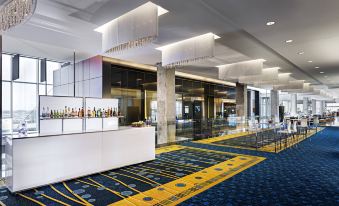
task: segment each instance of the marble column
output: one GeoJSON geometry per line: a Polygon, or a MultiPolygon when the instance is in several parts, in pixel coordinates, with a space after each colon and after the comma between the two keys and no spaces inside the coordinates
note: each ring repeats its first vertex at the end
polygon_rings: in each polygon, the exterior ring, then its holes
{"type": "Polygon", "coordinates": [[[305,97],[303,99],[303,111],[304,115],[308,115],[308,99],[309,98],[305,97]]]}
{"type": "Polygon", "coordinates": [[[279,92],[276,90],[271,90],[270,94],[271,106],[271,117],[273,121],[274,119],[274,122],[279,122],[279,92]]]}
{"type": "Polygon", "coordinates": [[[320,101],[320,112],[319,110],[320,115],[323,115],[324,112],[326,112],[326,104],[324,100],[320,101]]]}
{"type": "Polygon", "coordinates": [[[296,116],[297,114],[297,94],[291,94],[291,99],[290,97],[291,104],[291,108],[290,115],[292,116],[296,116]]]}
{"type": "Polygon", "coordinates": [[[245,120],[247,117],[248,116],[247,111],[247,85],[239,83],[236,83],[236,113],[237,117],[243,120],[245,120]]]}
{"type": "Polygon", "coordinates": [[[312,99],[312,115],[318,114],[317,113],[316,108],[316,104],[318,102],[314,99],[312,99]]]}
{"type": "Polygon", "coordinates": [[[176,110],[175,103],[176,105],[175,88],[175,68],[165,68],[158,64],[157,67],[157,144],[164,144],[168,143],[175,142],[176,132],[176,110]]]}

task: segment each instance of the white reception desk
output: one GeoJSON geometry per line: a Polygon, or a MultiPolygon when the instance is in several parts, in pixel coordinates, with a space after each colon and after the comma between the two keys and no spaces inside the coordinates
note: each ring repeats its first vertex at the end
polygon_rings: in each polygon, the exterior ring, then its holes
{"type": "Polygon", "coordinates": [[[5,162],[7,170],[6,179],[6,184],[11,192],[15,192],[49,184],[83,176],[143,162],[155,159],[155,127],[147,127],[137,128],[127,127],[112,131],[96,132],[73,134],[52,135],[18,138],[20,137],[7,137],[5,148],[6,155],[5,162]]]}

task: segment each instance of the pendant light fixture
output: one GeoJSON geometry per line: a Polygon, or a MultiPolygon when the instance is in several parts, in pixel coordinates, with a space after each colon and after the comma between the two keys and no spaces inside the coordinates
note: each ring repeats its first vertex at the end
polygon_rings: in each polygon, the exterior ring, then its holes
{"type": "Polygon", "coordinates": [[[180,66],[185,65],[199,61],[205,59],[214,57],[214,49],[215,39],[219,37],[212,33],[207,33],[202,35],[191,38],[182,41],[176,42],[162,47],[156,48],[162,52],[162,66],[170,67],[175,66],[180,66]]]}
{"type": "MultiPolygon", "coordinates": [[[[160,11],[158,6],[152,2],[148,2],[134,9],[111,21],[94,30],[101,33],[102,33],[102,50],[106,53],[110,53],[121,52],[131,48],[140,47],[150,43],[156,40],[158,36],[158,16],[160,11]]],[[[163,11],[164,9],[160,10],[163,11]]]]}
{"type": "Polygon", "coordinates": [[[1,32],[6,31],[17,25],[26,21],[32,16],[35,11],[37,2],[37,0],[7,0],[1,5],[0,14],[0,30],[1,32]]]}

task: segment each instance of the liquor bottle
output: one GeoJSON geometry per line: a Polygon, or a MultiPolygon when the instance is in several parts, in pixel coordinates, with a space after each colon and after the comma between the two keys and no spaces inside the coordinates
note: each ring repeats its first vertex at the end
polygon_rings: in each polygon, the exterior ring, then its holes
{"type": "Polygon", "coordinates": [[[111,106],[110,111],[110,117],[113,117],[113,110],[111,106]]]}
{"type": "Polygon", "coordinates": [[[50,114],[50,118],[53,118],[53,111],[51,110],[50,114]]]}
{"type": "Polygon", "coordinates": [[[49,111],[50,111],[48,106],[46,112],[46,117],[49,118],[50,118],[50,114],[49,111]]]}
{"type": "Polygon", "coordinates": [[[89,119],[92,115],[92,113],[89,107],[88,108],[87,112],[87,116],[89,119]]]}
{"type": "Polygon", "coordinates": [[[67,106],[65,106],[64,113],[64,118],[67,118],[68,117],[67,106]]]}
{"type": "Polygon", "coordinates": [[[118,111],[118,116],[121,116],[121,112],[119,108],[118,111]]]}
{"type": "Polygon", "coordinates": [[[102,109],[102,117],[105,118],[106,117],[106,113],[105,109],[102,109]]]}
{"type": "Polygon", "coordinates": [[[71,115],[71,109],[72,108],[68,107],[68,117],[72,116],[71,115]]]}
{"type": "Polygon", "coordinates": [[[113,111],[113,116],[116,116],[117,115],[115,107],[113,111]]]}
{"type": "Polygon", "coordinates": [[[41,117],[42,119],[46,117],[45,109],[44,106],[42,110],[41,117]]]}
{"type": "Polygon", "coordinates": [[[84,115],[84,110],[82,106],[81,112],[81,116],[83,119],[84,115]]]}
{"type": "Polygon", "coordinates": [[[93,115],[93,117],[97,117],[97,113],[95,108],[94,106],[93,113],[92,117],[93,115]]]}
{"type": "Polygon", "coordinates": [[[81,116],[81,111],[79,107],[77,114],[77,117],[80,118],[81,116]]]}

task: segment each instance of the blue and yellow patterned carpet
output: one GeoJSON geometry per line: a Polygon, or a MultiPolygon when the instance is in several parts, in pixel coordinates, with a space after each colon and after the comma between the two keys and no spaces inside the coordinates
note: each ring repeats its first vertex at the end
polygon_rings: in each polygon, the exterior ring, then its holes
{"type": "Polygon", "coordinates": [[[235,176],[186,201],[180,205],[184,206],[209,205],[221,206],[244,205],[308,205],[323,206],[339,205],[339,128],[333,128],[329,127],[298,144],[277,154],[258,152],[251,150],[244,150],[200,144],[189,143],[185,145],[201,148],[252,155],[265,156],[266,160],[255,166],[250,168],[235,176]]]}
{"type": "Polygon", "coordinates": [[[189,206],[212,205],[218,206],[247,205],[339,205],[339,128],[327,128],[317,134],[279,153],[272,153],[199,143],[186,143],[181,146],[173,146],[157,149],[157,156],[155,161],[148,162],[60,183],[38,188],[13,195],[5,188],[0,188],[0,202],[8,206],[58,205],[119,205],[123,206],[136,205],[178,205],[189,206]]]}

